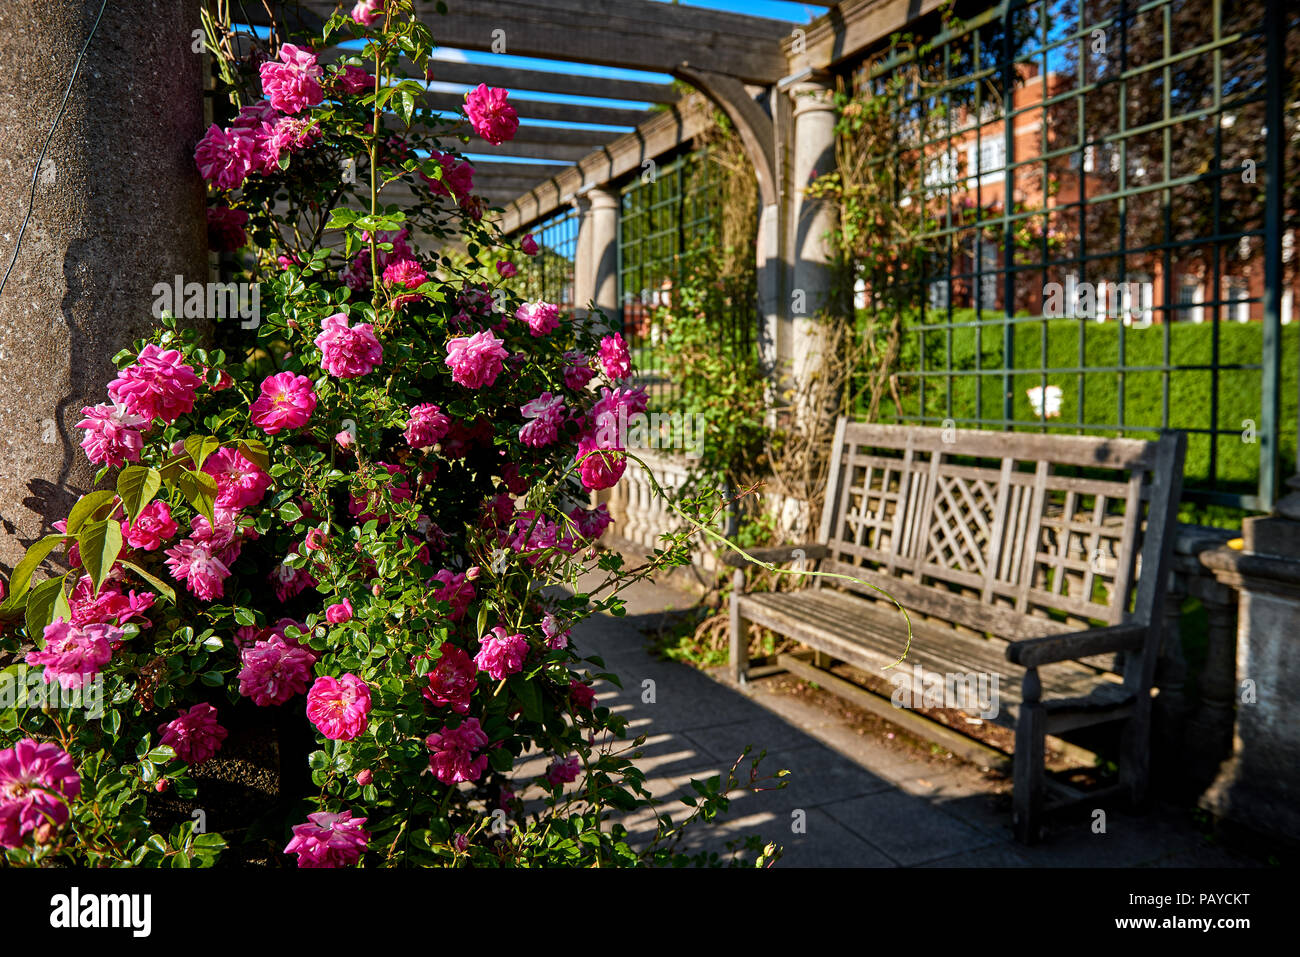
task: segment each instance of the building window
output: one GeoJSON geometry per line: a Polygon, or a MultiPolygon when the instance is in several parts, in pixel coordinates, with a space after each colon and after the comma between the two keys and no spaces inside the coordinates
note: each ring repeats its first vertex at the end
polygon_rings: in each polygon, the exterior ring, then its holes
{"type": "Polygon", "coordinates": [[[1203,297],[1201,284],[1198,278],[1194,276],[1184,276],[1179,285],[1177,295],[1178,310],[1176,315],[1179,321],[1189,321],[1195,323],[1202,323],[1204,318],[1202,305],[1203,297]]]}
{"type": "Polygon", "coordinates": [[[967,157],[968,170],[978,175],[981,184],[985,184],[1002,181],[1005,176],[1006,155],[1005,142],[1002,138],[989,138],[968,144],[967,157]]]}
{"type": "Polygon", "coordinates": [[[945,312],[949,309],[951,286],[951,280],[948,278],[932,281],[929,285],[929,308],[933,311],[940,311],[945,312]]]}
{"type": "Polygon", "coordinates": [[[1241,277],[1228,277],[1224,283],[1225,289],[1223,298],[1225,302],[1224,316],[1228,321],[1247,322],[1250,318],[1249,288],[1247,280],[1241,277]]]}

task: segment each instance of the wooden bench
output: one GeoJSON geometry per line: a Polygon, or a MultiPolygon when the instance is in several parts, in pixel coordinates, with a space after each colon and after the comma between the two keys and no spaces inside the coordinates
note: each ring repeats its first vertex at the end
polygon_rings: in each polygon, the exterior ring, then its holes
{"type": "Polygon", "coordinates": [[[1028,844],[1040,838],[1044,813],[1085,796],[1046,777],[1044,752],[1046,735],[1121,720],[1119,784],[1085,797],[1094,802],[1117,790],[1140,806],[1147,788],[1152,690],[1186,443],[1182,432],[1166,432],[1158,441],[860,424],[838,421],[818,539],[797,548],[765,549],[754,557],[777,564],[803,559],[805,567],[857,579],[810,577],[795,591],[746,593],[743,569],[737,568],[731,606],[731,665],[736,681],[745,682],[749,666],[746,622],[795,638],[818,653],[888,678],[920,704],[928,691],[983,675],[997,692],[995,722],[1015,728],[1013,823],[1017,839],[1028,844]],[[907,623],[897,607],[870,586],[887,591],[912,614],[913,638],[904,662],[891,669],[907,645],[907,623]],[[1048,808],[1047,791],[1066,799],[1048,808]]]}

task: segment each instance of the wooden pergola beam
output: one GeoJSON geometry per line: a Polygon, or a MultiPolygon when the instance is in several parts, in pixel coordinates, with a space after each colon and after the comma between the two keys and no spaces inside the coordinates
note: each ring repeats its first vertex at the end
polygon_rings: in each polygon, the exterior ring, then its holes
{"type": "MultiPolygon", "coordinates": [[[[435,0],[415,0],[416,15],[431,27],[441,45],[464,50],[492,52],[503,32],[507,54],[666,73],[684,62],[731,75],[747,82],[768,84],[785,75],[786,61],[778,42],[792,31],[790,23],[733,13],[641,0],[475,0],[445,17],[437,14],[435,0]]],[[[326,17],[336,6],[335,0],[308,0],[306,8],[326,17]]]]}
{"type": "Polygon", "coordinates": [[[800,29],[803,34],[799,47],[802,52],[796,52],[795,35],[787,36],[780,45],[788,60],[788,72],[792,75],[805,70],[826,70],[842,60],[860,53],[885,37],[904,28],[911,22],[936,10],[944,0],[842,0],[836,7],[800,29]]]}
{"type": "MultiPolygon", "coordinates": [[[[528,119],[634,127],[647,117],[647,110],[613,108],[596,105],[573,105],[523,99],[511,95],[509,101],[521,118],[528,119]]],[[[424,97],[425,103],[431,109],[448,112],[460,112],[465,98],[460,94],[431,92],[424,97]]]]}
{"type": "Polygon", "coordinates": [[[513,100],[515,91],[527,91],[554,94],[595,97],[626,101],[671,104],[680,100],[681,94],[670,84],[602,78],[509,67],[435,60],[430,63],[434,81],[476,86],[481,83],[510,90],[513,100]]]}
{"type": "Polygon", "coordinates": [[[530,178],[535,182],[557,175],[571,165],[566,163],[524,163],[479,161],[472,163],[476,176],[508,178],[530,178]]]}
{"type": "Polygon", "coordinates": [[[598,148],[590,146],[559,144],[547,144],[515,141],[497,146],[476,139],[466,146],[462,147],[463,151],[498,157],[517,157],[533,159],[542,159],[550,161],[571,164],[585,158],[598,148]]]}
{"type": "Polygon", "coordinates": [[[601,150],[591,153],[576,164],[517,198],[505,208],[500,220],[503,230],[508,233],[543,219],[559,208],[568,205],[579,191],[586,187],[610,183],[632,172],[644,169],[645,160],[652,160],[691,140],[709,126],[712,120],[710,110],[699,108],[699,101],[694,97],[679,108],[655,114],[632,132],[613,140],[601,150]]]}

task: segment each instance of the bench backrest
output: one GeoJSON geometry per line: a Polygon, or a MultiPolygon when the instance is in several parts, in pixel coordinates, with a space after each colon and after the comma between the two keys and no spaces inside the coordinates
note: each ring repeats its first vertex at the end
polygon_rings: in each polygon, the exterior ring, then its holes
{"type": "MultiPolygon", "coordinates": [[[[1159,441],[863,424],[841,419],[837,427],[819,537],[830,548],[825,570],[854,575],[889,592],[907,607],[1009,639],[1064,633],[1098,622],[1112,624],[1158,620],[1174,528],[1186,439],[1182,432],[1166,432],[1159,441]]],[[[834,584],[881,598],[874,590],[837,579],[834,584]]]]}

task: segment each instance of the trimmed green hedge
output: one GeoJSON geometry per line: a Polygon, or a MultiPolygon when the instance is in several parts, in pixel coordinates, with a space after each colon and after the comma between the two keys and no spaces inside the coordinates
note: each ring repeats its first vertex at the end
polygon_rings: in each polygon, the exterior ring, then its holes
{"type": "MultiPolygon", "coordinates": [[[[1259,445],[1246,442],[1250,420],[1259,429],[1262,407],[1260,370],[1231,367],[1260,364],[1263,327],[1260,322],[1220,322],[1217,364],[1214,360],[1214,324],[1183,323],[1124,329],[1124,358],[1120,363],[1120,323],[1055,318],[1018,323],[1015,328],[1015,368],[1056,370],[1124,365],[1129,368],[1165,365],[1165,339],[1168,332],[1169,366],[1218,366],[1218,414],[1213,409],[1214,373],[1209,369],[1174,369],[1168,376],[1169,427],[1188,429],[1218,427],[1216,472],[1221,490],[1253,493],[1259,476],[1259,445]],[[1080,362],[1079,325],[1084,325],[1083,356],[1080,362]]],[[[920,345],[925,336],[925,369],[940,370],[945,367],[948,332],[922,329],[914,324],[907,326],[900,362],[904,420],[924,416],[955,419],[962,426],[973,427],[972,419],[995,421],[1002,418],[1002,377],[998,374],[926,377],[924,411],[918,377],[907,374],[921,368],[920,345]],[[953,396],[948,406],[948,382],[953,396]]],[[[1116,372],[1047,372],[1046,383],[1062,388],[1061,418],[1048,421],[1074,432],[1074,423],[1112,425],[1120,423],[1120,377],[1116,372]]],[[[1281,409],[1282,479],[1295,471],[1300,358],[1300,323],[1282,328],[1281,409]]],[[[1123,375],[1124,425],[1159,429],[1165,400],[1162,371],[1128,372],[1123,375]]],[[[953,370],[975,370],[976,332],[974,310],[956,310],[951,341],[953,370]]],[[[1211,435],[1190,433],[1185,482],[1191,488],[1208,488],[1211,471],[1211,435]]],[[[1025,422],[1036,420],[1026,390],[1044,382],[1036,372],[1013,376],[1014,419],[1025,422]]],[[[984,326],[981,344],[981,368],[1002,368],[1002,327],[984,326]]],[[[888,399],[881,415],[890,418],[895,406],[888,399]]],[[[1084,430],[1092,434],[1118,434],[1112,428],[1084,430]]],[[[1130,437],[1147,438],[1155,433],[1129,431],[1130,437]]]]}

